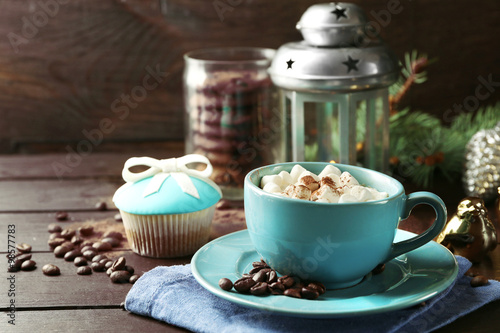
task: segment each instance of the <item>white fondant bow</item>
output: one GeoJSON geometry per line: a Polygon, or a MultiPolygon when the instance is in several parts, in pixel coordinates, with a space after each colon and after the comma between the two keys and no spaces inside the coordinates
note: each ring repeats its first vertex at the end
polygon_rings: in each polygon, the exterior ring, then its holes
{"type": "Polygon", "coordinates": [[[122,173],[123,179],[127,182],[135,182],[153,176],[150,182],[144,190],[143,195],[145,197],[151,194],[158,192],[163,183],[169,176],[173,177],[181,188],[183,192],[199,199],[199,194],[197,190],[189,176],[190,175],[207,178],[212,174],[213,168],[209,161],[205,156],[196,154],[190,154],[179,158],[162,159],[160,160],[149,157],[132,157],[126,161],[122,173]],[[191,169],[186,166],[191,163],[201,163],[206,164],[206,168],[202,171],[191,169]],[[151,168],[139,173],[132,173],[129,169],[134,166],[142,166],[142,164],[151,168]]]}

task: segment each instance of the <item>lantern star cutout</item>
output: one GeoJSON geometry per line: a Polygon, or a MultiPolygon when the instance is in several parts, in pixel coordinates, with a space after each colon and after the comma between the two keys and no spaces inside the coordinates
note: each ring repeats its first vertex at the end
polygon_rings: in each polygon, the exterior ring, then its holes
{"type": "Polygon", "coordinates": [[[348,55],[348,60],[341,63],[347,66],[347,73],[348,73],[352,70],[358,71],[358,69],[357,65],[359,61],[358,59],[353,59],[349,56],[348,55]]]}
{"type": "Polygon", "coordinates": [[[346,13],[345,15],[346,8],[341,8],[337,6],[336,5],[335,11],[334,9],[331,13],[336,15],[336,19],[338,20],[342,17],[347,18],[346,13]]]}
{"type": "Polygon", "coordinates": [[[294,61],[290,59],[290,60],[286,62],[287,66],[287,69],[292,69],[292,66],[295,61],[294,61]]]}

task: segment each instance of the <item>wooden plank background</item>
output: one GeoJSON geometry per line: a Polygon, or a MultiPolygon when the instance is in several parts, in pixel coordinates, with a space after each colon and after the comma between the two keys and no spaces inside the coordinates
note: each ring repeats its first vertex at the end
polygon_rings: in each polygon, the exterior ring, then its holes
{"type": "MultiPolygon", "coordinates": [[[[0,153],[26,153],[50,150],[63,152],[87,139],[84,133],[92,133],[95,143],[87,149],[113,151],[124,143],[182,141],[184,127],[182,93],[183,54],[189,50],[217,46],[255,46],[277,48],[286,42],[302,39],[294,26],[306,8],[319,1],[307,0],[269,1],[263,0],[59,0],[26,1],[0,0],[0,153]],[[156,72],[157,84],[144,97],[127,104],[121,99],[123,95],[130,95],[142,86],[144,77],[156,72]]],[[[442,117],[455,104],[462,105],[468,96],[474,96],[481,77],[500,83],[500,47],[498,39],[500,32],[500,2],[492,0],[465,1],[403,0],[356,0],[366,11],[370,20],[380,25],[382,36],[401,59],[406,51],[416,49],[438,60],[429,70],[429,82],[413,89],[403,104],[438,115],[446,122],[451,117],[442,117]]],[[[490,87],[493,91],[479,101],[481,105],[492,104],[500,99],[499,87],[490,87]]]]}

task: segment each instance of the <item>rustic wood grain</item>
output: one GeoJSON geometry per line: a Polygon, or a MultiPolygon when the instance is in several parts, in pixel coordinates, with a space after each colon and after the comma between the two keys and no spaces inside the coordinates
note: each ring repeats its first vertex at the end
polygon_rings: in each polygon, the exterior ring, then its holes
{"type": "Polygon", "coordinates": [[[124,182],[117,180],[95,179],[84,179],[80,180],[67,180],[63,181],[55,180],[28,180],[20,181],[4,180],[0,181],[0,212],[27,211],[46,211],[69,210],[95,210],[96,203],[105,202],[109,209],[116,209],[111,199],[114,193],[124,182]]]}
{"type": "MultiPolygon", "coordinates": [[[[184,135],[182,89],[183,53],[195,49],[219,46],[253,46],[277,48],[287,42],[302,39],[294,27],[304,10],[318,1],[308,0],[275,1],[255,0],[234,1],[223,14],[217,12],[212,1],[191,0],[101,1],[72,0],[62,6],[45,21],[36,21],[43,12],[38,2],[3,1],[0,13],[0,66],[0,152],[14,153],[32,149],[38,145],[47,144],[62,152],[69,143],[74,150],[86,139],[85,130],[96,134],[103,119],[109,119],[109,129],[102,136],[102,142],[91,147],[95,151],[107,143],[182,140],[184,135]],[[143,80],[149,69],[158,67],[165,75],[158,85],[132,107],[120,101],[121,112],[113,102],[143,86],[143,80]],[[11,41],[14,35],[19,36],[16,43],[11,41]]],[[[381,35],[401,59],[406,51],[417,49],[439,60],[429,68],[429,83],[415,87],[402,103],[437,115],[445,121],[444,113],[456,103],[461,104],[467,96],[474,96],[479,76],[493,75],[493,81],[499,82],[496,64],[500,61],[500,50],[495,37],[500,33],[500,2],[483,0],[472,3],[464,0],[448,2],[401,0],[397,13],[388,15],[388,1],[353,1],[362,6],[371,21],[379,25],[381,35]]],[[[480,101],[481,105],[492,104],[500,99],[500,90],[496,88],[486,99],[480,101]]]]}
{"type": "Polygon", "coordinates": [[[187,330],[158,321],[136,315],[120,309],[62,309],[64,310],[42,311],[20,311],[16,313],[16,323],[15,328],[4,321],[0,321],[0,331],[5,332],[74,332],[78,331],[91,332],[138,332],[138,330],[146,332],[188,332],[187,330]]]}

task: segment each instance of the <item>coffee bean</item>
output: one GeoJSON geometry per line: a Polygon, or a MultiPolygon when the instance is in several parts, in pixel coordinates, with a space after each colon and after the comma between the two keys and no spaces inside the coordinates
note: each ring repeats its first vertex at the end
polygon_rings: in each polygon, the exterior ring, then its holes
{"type": "Polygon", "coordinates": [[[118,213],[117,215],[116,213],[114,217],[115,221],[120,222],[124,221],[122,219],[122,218],[121,214],[118,213]]]}
{"type": "Polygon", "coordinates": [[[36,262],[33,260],[25,260],[27,261],[23,261],[21,265],[21,270],[26,271],[31,271],[35,269],[36,267],[36,262]]]}
{"type": "Polygon", "coordinates": [[[487,285],[489,283],[488,278],[482,275],[477,275],[471,279],[470,284],[473,287],[478,287],[487,285]]]}
{"type": "Polygon", "coordinates": [[[80,250],[76,249],[74,250],[72,250],[66,253],[64,256],[65,261],[72,261],[77,257],[82,256],[82,254],[80,250]]]}
{"type": "Polygon", "coordinates": [[[86,258],[82,256],[79,256],[75,258],[73,262],[75,266],[85,266],[89,263],[88,262],[86,258]]]}
{"type": "Polygon", "coordinates": [[[264,268],[266,268],[262,266],[258,266],[253,268],[249,271],[249,274],[255,274],[257,273],[264,268]]]}
{"type": "Polygon", "coordinates": [[[226,291],[228,291],[232,289],[233,288],[233,284],[232,281],[227,278],[221,278],[218,283],[220,288],[226,291]]]}
{"type": "Polygon", "coordinates": [[[68,213],[64,211],[60,211],[58,212],[57,212],[55,216],[56,220],[60,221],[64,221],[68,219],[68,213]]]}
{"type": "Polygon", "coordinates": [[[59,232],[59,234],[62,230],[62,227],[58,224],[56,223],[52,223],[48,225],[48,232],[50,233],[54,233],[59,232]]]}
{"type": "Polygon", "coordinates": [[[285,289],[285,287],[282,283],[278,282],[274,282],[274,283],[269,284],[269,289],[270,289],[272,294],[275,295],[281,295],[284,293],[285,289]]]}
{"type": "Polygon", "coordinates": [[[108,251],[112,249],[112,247],[110,243],[102,242],[98,241],[93,244],[93,246],[97,251],[102,252],[108,251]]]}
{"type": "Polygon", "coordinates": [[[95,208],[99,211],[105,211],[107,210],[107,206],[106,202],[97,202],[95,206],[95,208]]]}
{"type": "Polygon", "coordinates": [[[55,238],[53,239],[49,239],[48,243],[49,247],[54,248],[60,245],[61,245],[67,241],[63,238],[55,238]]]}
{"type": "Polygon", "coordinates": [[[105,264],[105,268],[107,269],[111,268],[114,262],[113,260],[108,260],[105,264]]]}
{"type": "Polygon", "coordinates": [[[383,264],[379,264],[372,270],[372,274],[375,275],[382,273],[385,269],[385,264],[381,263],[383,264]]]}
{"type": "Polygon", "coordinates": [[[325,286],[322,283],[318,282],[312,282],[307,285],[307,288],[317,291],[319,294],[320,295],[324,294],[326,290],[325,286]]]}
{"type": "Polygon", "coordinates": [[[109,243],[112,247],[116,247],[120,245],[120,240],[119,240],[115,238],[110,237],[106,237],[101,240],[101,242],[105,243],[109,243]]]}
{"type": "Polygon", "coordinates": [[[105,267],[103,263],[99,262],[92,262],[91,266],[90,264],[91,269],[95,272],[103,272],[105,271],[105,267]]]}
{"type": "Polygon", "coordinates": [[[268,284],[265,282],[258,282],[250,288],[250,293],[253,295],[260,296],[265,295],[269,293],[268,288],[268,284]]]}
{"type": "Polygon", "coordinates": [[[83,236],[88,236],[92,235],[94,230],[93,226],[89,225],[85,225],[78,228],[78,230],[79,234],[83,236]]]}
{"type": "Polygon", "coordinates": [[[262,258],[260,261],[253,262],[252,265],[255,269],[257,267],[266,268],[270,268],[267,264],[262,258]]]}
{"type": "Polygon", "coordinates": [[[72,249],[64,245],[58,245],[54,250],[54,255],[59,258],[65,257],[63,256],[68,252],[72,250],[72,249]]]}
{"type": "Polygon", "coordinates": [[[16,248],[19,252],[23,253],[27,253],[31,252],[32,248],[31,245],[24,243],[20,243],[22,244],[16,244],[16,248]]]}
{"type": "Polygon", "coordinates": [[[235,290],[241,293],[248,293],[251,287],[257,283],[251,278],[247,278],[249,277],[245,278],[241,278],[237,280],[234,284],[234,286],[235,290]]]}
{"type": "Polygon", "coordinates": [[[126,265],[124,268],[124,270],[128,271],[131,275],[133,274],[135,270],[134,269],[132,266],[126,265]]]}
{"type": "Polygon", "coordinates": [[[60,269],[55,265],[51,264],[47,264],[43,266],[42,269],[43,274],[47,275],[48,276],[55,276],[60,275],[60,269]]]}
{"type": "Polygon", "coordinates": [[[266,281],[268,284],[276,282],[278,277],[276,271],[272,270],[266,273],[266,281]]]}
{"type": "Polygon", "coordinates": [[[301,289],[295,288],[289,288],[291,289],[286,289],[283,294],[286,296],[297,298],[301,298],[301,289]]]}
{"type": "Polygon", "coordinates": [[[319,296],[319,295],[318,291],[311,289],[307,287],[303,287],[301,290],[301,296],[306,299],[313,300],[318,298],[319,296]]]}
{"type": "Polygon", "coordinates": [[[106,274],[109,276],[115,271],[110,267],[106,270],[106,274]]]}
{"type": "Polygon", "coordinates": [[[60,236],[60,232],[53,232],[55,233],[51,233],[49,236],[49,240],[52,240],[58,238],[63,238],[60,236]]]}
{"type": "Polygon", "coordinates": [[[105,233],[104,232],[103,238],[107,238],[109,237],[114,238],[121,241],[122,240],[124,239],[123,234],[119,232],[113,231],[109,231],[105,233]]]}
{"type": "Polygon", "coordinates": [[[284,276],[278,279],[278,281],[282,283],[285,287],[287,289],[292,287],[295,283],[295,281],[293,277],[288,276],[284,276]],[[281,278],[281,282],[280,280],[281,278]]]}
{"type": "Polygon", "coordinates": [[[75,249],[75,245],[69,241],[65,241],[63,244],[60,245],[66,247],[71,250],[75,249]]]}
{"type": "Polygon", "coordinates": [[[138,275],[132,275],[129,280],[129,283],[133,284],[141,277],[138,275]]]}
{"type": "Polygon", "coordinates": [[[125,268],[126,264],[126,259],[123,257],[119,257],[118,259],[114,261],[113,265],[110,267],[114,270],[112,271],[117,271],[122,270],[125,268]]]}
{"type": "Polygon", "coordinates": [[[92,258],[92,262],[98,262],[104,259],[108,259],[106,255],[100,254],[97,255],[92,258]]]}
{"type": "Polygon", "coordinates": [[[253,277],[253,280],[256,282],[262,282],[266,281],[267,277],[266,274],[267,272],[262,269],[256,273],[253,277]]]}
{"type": "Polygon", "coordinates": [[[23,253],[25,254],[20,254],[15,257],[18,260],[22,262],[28,260],[30,260],[32,258],[32,254],[30,253],[23,253]]]}
{"type": "Polygon", "coordinates": [[[80,245],[82,248],[88,246],[92,247],[93,243],[93,241],[89,240],[84,240],[80,245]]]}
{"type": "Polygon", "coordinates": [[[19,258],[14,258],[9,262],[8,271],[9,272],[16,272],[20,270],[21,268],[22,263],[25,261],[21,260],[17,259],[19,258]]]}
{"type": "Polygon", "coordinates": [[[61,237],[66,239],[69,240],[75,235],[75,231],[71,229],[65,229],[61,231],[61,237]]]}
{"type": "Polygon", "coordinates": [[[71,238],[71,243],[75,244],[76,245],[81,244],[84,240],[83,238],[77,235],[76,235],[71,238]]]}
{"type": "Polygon", "coordinates": [[[87,251],[90,250],[96,252],[96,251],[92,245],[85,245],[87,246],[82,246],[81,249],[82,253],[87,251]]]}
{"type": "Polygon", "coordinates": [[[125,283],[129,282],[130,277],[131,277],[130,273],[126,271],[121,270],[119,271],[114,271],[110,276],[111,281],[114,283],[125,283]]]}
{"type": "Polygon", "coordinates": [[[90,250],[86,250],[86,251],[82,253],[84,258],[85,257],[88,260],[92,260],[94,256],[98,255],[97,254],[97,251],[94,249],[90,250]]]}
{"type": "Polygon", "coordinates": [[[78,267],[77,272],[78,275],[88,275],[92,274],[92,269],[88,266],[80,266],[82,267],[78,267]]]}

